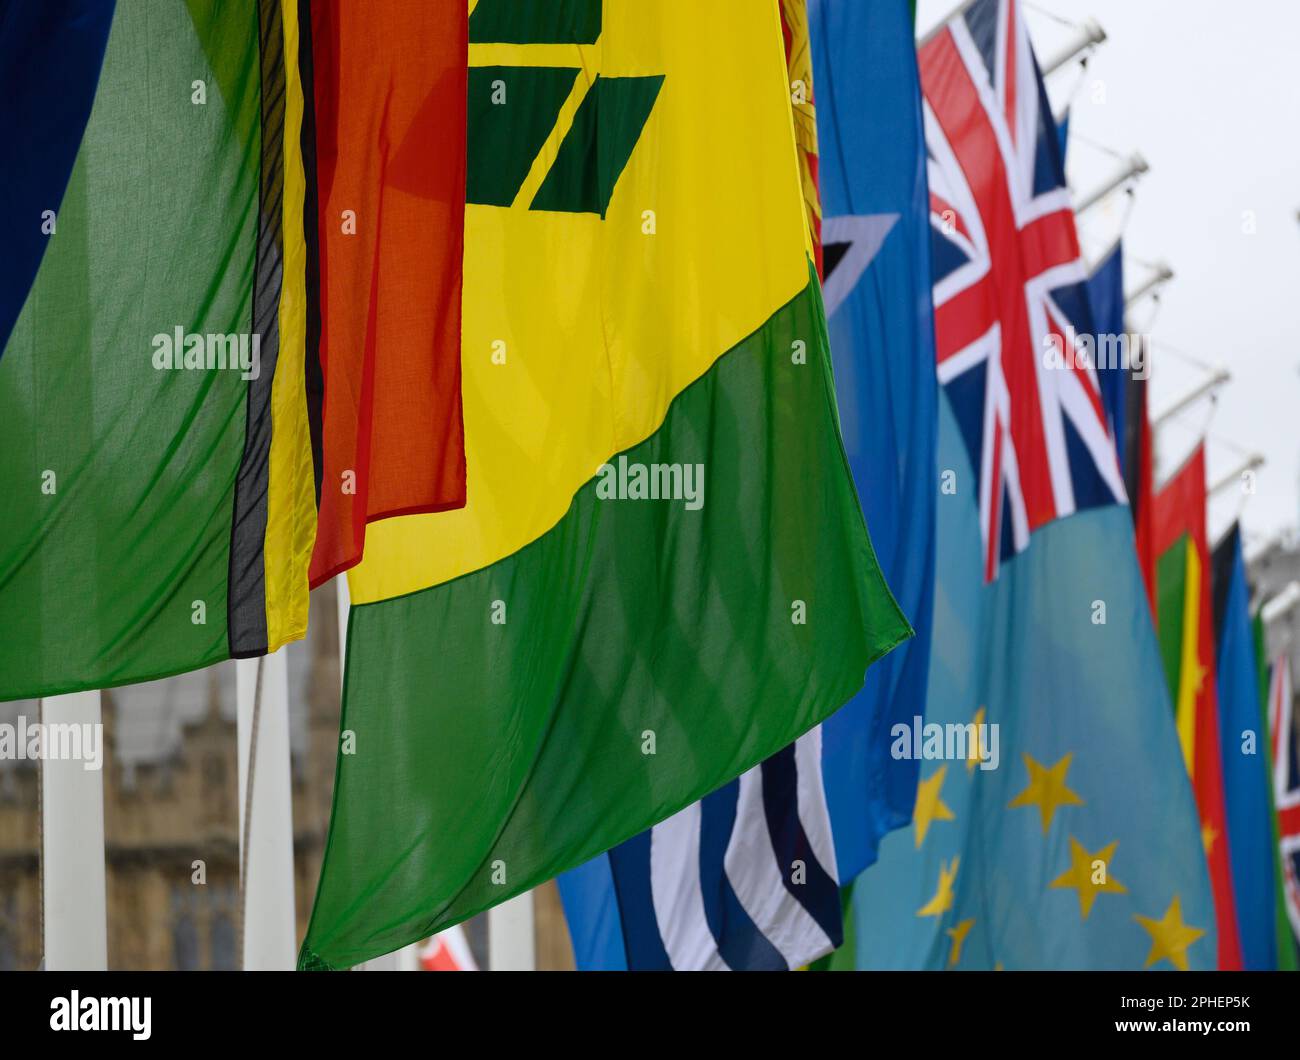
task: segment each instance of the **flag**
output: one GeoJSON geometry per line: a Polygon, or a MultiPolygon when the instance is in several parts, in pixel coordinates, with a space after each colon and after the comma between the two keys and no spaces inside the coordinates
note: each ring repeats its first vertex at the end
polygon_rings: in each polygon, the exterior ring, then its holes
{"type": "Polygon", "coordinates": [[[879,838],[910,821],[916,790],[916,762],[891,758],[889,733],[892,725],[921,711],[925,700],[934,589],[934,533],[937,497],[937,386],[935,375],[928,194],[919,76],[910,8],[901,0],[864,4],[833,0],[813,0],[809,7],[814,72],[819,95],[818,128],[824,151],[821,173],[826,257],[825,299],[842,430],[856,487],[885,577],[918,635],[872,668],[863,691],[825,723],[823,745],[824,777],[841,880],[852,880],[874,860],[879,838]]]}
{"type": "Polygon", "coordinates": [[[851,915],[851,880],[876,859],[880,836],[910,822],[916,793],[917,762],[891,756],[888,729],[925,704],[934,590],[934,547],[937,414],[930,257],[929,198],[921,98],[914,37],[915,3],[851,5],[838,0],[815,0],[810,10],[817,25],[814,62],[830,105],[820,115],[831,164],[822,168],[825,197],[837,215],[829,220],[843,241],[832,248],[840,274],[829,276],[826,290],[829,330],[847,448],[858,489],[889,584],[917,632],[915,638],[891,653],[870,672],[863,692],[824,724],[824,777],[843,886],[845,944],[817,967],[851,969],[855,951],[851,915]],[[897,454],[878,461],[871,458],[876,445],[887,453],[892,444],[897,454]]]}
{"type": "Polygon", "coordinates": [[[1178,472],[1161,489],[1155,498],[1154,541],[1157,560],[1158,626],[1163,660],[1185,766],[1196,793],[1203,843],[1215,896],[1220,969],[1238,969],[1242,965],[1229,848],[1217,701],[1212,598],[1212,574],[1206,527],[1206,487],[1204,447],[1200,444],[1178,472]]]}
{"type": "Polygon", "coordinates": [[[460,391],[461,277],[465,185],[467,5],[413,4],[405,0],[376,0],[362,5],[340,0],[317,0],[304,23],[302,66],[312,84],[306,129],[308,269],[313,337],[320,343],[311,383],[320,525],[309,570],[313,587],[355,564],[362,554],[367,523],[394,515],[460,508],[465,502],[465,466],[460,391]]]}
{"type": "MultiPolygon", "coordinates": [[[[305,634],[308,566],[315,516],[304,380],[304,280],[293,265],[302,252],[303,169],[298,145],[303,99],[297,73],[297,3],[275,0],[115,6],[112,21],[94,102],[38,273],[0,359],[0,484],[7,502],[0,543],[0,701],[146,681],[228,659],[265,653],[305,634]]],[[[39,122],[60,122],[66,110],[37,110],[39,122]]]]}
{"type": "Polygon", "coordinates": [[[1134,521],[1140,564],[1153,617],[1155,613],[1155,558],[1152,537],[1152,500],[1154,489],[1153,455],[1148,408],[1148,352],[1141,337],[1127,333],[1122,242],[1117,242],[1095,267],[1088,281],[1088,294],[1096,331],[1093,340],[1101,398],[1108,419],[1134,521]]]}
{"type": "Polygon", "coordinates": [[[822,214],[819,187],[819,151],[815,104],[812,55],[809,33],[809,20],[806,0],[780,0],[780,10],[801,178],[813,249],[813,258],[819,277],[823,275],[822,214]]]}
{"type": "Polygon", "coordinates": [[[1089,316],[1057,142],[1018,5],[981,0],[939,30],[920,50],[930,140],[937,348],[940,379],[935,603],[926,712],[893,731],[895,753],[921,762],[912,825],[882,839],[878,861],[855,881],[852,892],[856,963],[861,968],[1004,968],[1207,967],[1213,963],[1213,915],[1191,792],[1184,773],[1126,511],[1094,372],[1087,363],[1048,365],[1046,338],[1089,316]],[[1001,502],[991,508],[991,483],[1000,483],[1001,502]]]}
{"type": "Polygon", "coordinates": [[[952,399],[978,480],[985,576],[992,581],[1001,563],[1025,548],[1037,528],[1077,511],[1126,499],[1094,369],[1079,353],[1077,337],[1094,333],[1069,191],[1065,184],[1055,126],[1019,4],[1013,0],[979,0],[921,46],[920,62],[925,101],[934,248],[936,338],[939,380],[952,399]]]}
{"type": "Polygon", "coordinates": [[[426,940],[419,949],[419,959],[422,970],[443,972],[452,971],[479,971],[462,927],[456,925],[426,940]]]}
{"type": "Polygon", "coordinates": [[[0,25],[0,128],[5,134],[0,142],[0,166],[7,205],[0,218],[0,242],[6,249],[0,260],[0,356],[31,287],[48,244],[57,227],[57,216],[94,98],[115,6],[113,0],[49,0],[42,4],[13,5],[0,25]]]}
{"type": "Polygon", "coordinates": [[[1095,341],[1096,367],[1102,404],[1119,448],[1122,468],[1126,433],[1127,393],[1131,377],[1128,365],[1112,355],[1123,351],[1117,349],[1119,337],[1124,336],[1127,349],[1124,285],[1123,250],[1121,241],[1117,241],[1093,269],[1087,281],[1088,297],[1096,330],[1095,341]]]}
{"type": "Polygon", "coordinates": [[[1274,916],[1277,907],[1273,871],[1274,853],[1270,791],[1272,765],[1267,726],[1262,726],[1259,680],[1249,609],[1249,588],[1242,554],[1240,528],[1235,524],[1211,553],[1220,745],[1229,856],[1242,965],[1247,970],[1277,970],[1278,952],[1274,916]]]}
{"type": "Polygon", "coordinates": [[[662,821],[795,741],[860,689],[866,666],[911,633],[876,565],[838,433],[824,322],[801,193],[778,11],[741,3],[626,5],[479,2],[471,16],[463,344],[468,503],[461,511],[386,520],[369,527],[364,560],[354,571],[335,813],[301,966],[344,967],[444,928],[579,864],[662,821]]]}
{"type": "Polygon", "coordinates": [[[560,889],[578,970],[688,971],[697,970],[780,971],[797,969],[830,952],[842,942],[841,912],[831,826],[821,782],[822,730],[820,726],[735,780],[645,832],[559,878],[560,889]]]}
{"type": "MultiPolygon", "coordinates": [[[[842,939],[836,868],[823,784],[820,727],[705,799],[558,879],[578,970],[784,970],[798,968],[830,952],[842,939]]],[[[780,10],[805,205],[819,273],[821,268],[821,209],[817,180],[817,141],[808,17],[803,0],[783,0],[780,10]]]]}
{"type": "Polygon", "coordinates": [[[1092,509],[1042,527],[1028,549],[1006,563],[992,584],[982,582],[978,512],[972,491],[959,488],[974,478],[947,396],[941,400],[939,466],[954,471],[959,492],[939,499],[937,588],[929,694],[921,740],[933,740],[936,757],[923,762],[912,826],[883,839],[878,862],[854,882],[852,917],[858,968],[995,969],[1211,968],[1215,966],[1214,915],[1192,794],[1183,768],[1156,641],[1133,548],[1130,518],[1122,506],[1092,509]]]}
{"type": "MultiPolygon", "coordinates": [[[[1281,890],[1289,923],[1293,947],[1300,946],[1300,733],[1297,729],[1293,712],[1294,696],[1288,655],[1281,654],[1274,660],[1269,691],[1269,716],[1272,739],[1273,793],[1277,819],[1279,862],[1281,866],[1281,890]]],[[[1293,950],[1291,968],[1295,967],[1293,950]]]]}
{"type": "MultiPolygon", "coordinates": [[[[929,299],[929,231],[919,84],[909,7],[901,0],[869,5],[813,0],[806,20],[796,4],[783,4],[788,25],[811,27],[811,72],[791,64],[790,81],[809,90],[795,117],[811,108],[812,89],[827,103],[816,113],[830,165],[821,167],[830,212],[818,205],[809,216],[826,216],[825,300],[842,430],[861,503],[887,580],[918,634],[870,669],[865,688],[822,725],[820,762],[808,754],[803,737],[798,754],[779,756],[693,807],[603,856],[607,866],[583,866],[559,879],[578,968],[796,968],[824,954],[841,939],[839,904],[828,883],[851,879],[870,864],[881,834],[908,821],[915,798],[915,762],[893,760],[889,754],[891,725],[924,702],[933,583],[936,385],[929,299]],[[736,785],[773,784],[773,773],[798,768],[798,800],[738,799],[736,785]],[[780,834],[797,835],[811,841],[813,859],[783,853],[780,834]],[[803,885],[781,888],[793,861],[808,869],[803,885]],[[834,849],[815,849],[830,834],[834,849]]],[[[786,31],[787,56],[802,56],[810,50],[801,33],[786,31]]]]}
{"type": "Polygon", "coordinates": [[[1260,608],[1253,617],[1252,628],[1261,715],[1261,728],[1269,734],[1269,782],[1268,787],[1272,850],[1273,893],[1275,898],[1274,917],[1278,970],[1295,971],[1300,964],[1300,952],[1297,948],[1298,936],[1293,932],[1288,911],[1288,902],[1280,846],[1280,821],[1274,784],[1277,739],[1270,711],[1272,676],[1262,612],[1260,608]]]}

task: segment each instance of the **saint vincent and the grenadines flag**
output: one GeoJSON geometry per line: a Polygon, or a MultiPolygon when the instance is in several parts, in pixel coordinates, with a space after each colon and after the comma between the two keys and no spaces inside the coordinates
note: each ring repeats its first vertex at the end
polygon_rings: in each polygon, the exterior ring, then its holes
{"type": "Polygon", "coordinates": [[[460,511],[387,520],[369,527],[364,561],[354,570],[342,726],[354,741],[338,758],[334,817],[301,966],[341,968],[416,940],[552,877],[664,819],[792,742],[855,694],[868,664],[910,633],[874,561],[839,436],[820,297],[811,263],[777,6],[747,2],[509,4],[481,0],[471,16],[463,360],[469,503],[460,511]],[[602,465],[624,463],[661,482],[703,483],[702,506],[680,495],[643,500],[634,488],[610,498],[602,465]]]}
{"type": "Polygon", "coordinates": [[[260,654],[303,635],[307,619],[307,566],[316,521],[304,370],[304,183],[298,136],[304,102],[297,72],[298,4],[276,0],[161,4],[60,2],[18,6],[0,27],[6,103],[34,102],[9,139],[29,145],[35,177],[6,218],[22,230],[22,267],[4,271],[3,305],[22,305],[0,359],[0,484],[7,506],[0,534],[0,699],[14,699],[149,680],[236,656],[260,654]],[[67,57],[78,67],[67,78],[51,76],[67,57]],[[84,135],[70,154],[87,106],[84,135]]]}
{"type": "Polygon", "coordinates": [[[1176,474],[1155,494],[1153,531],[1160,646],[1185,767],[1195,790],[1204,850],[1214,891],[1218,938],[1218,968],[1240,969],[1242,960],[1230,859],[1217,700],[1212,575],[1206,523],[1206,471],[1203,445],[1198,445],[1176,474]]]}

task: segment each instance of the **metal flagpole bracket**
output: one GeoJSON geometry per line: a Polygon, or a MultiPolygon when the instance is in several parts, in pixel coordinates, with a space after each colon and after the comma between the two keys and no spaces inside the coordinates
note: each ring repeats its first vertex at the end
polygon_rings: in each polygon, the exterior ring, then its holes
{"type": "Polygon", "coordinates": [[[1257,470],[1265,465],[1267,461],[1263,455],[1257,453],[1250,455],[1232,470],[1224,475],[1208,488],[1207,496],[1212,497],[1240,481],[1241,477],[1249,472],[1257,470]]]}
{"type": "Polygon", "coordinates": [[[1158,297],[1161,289],[1175,278],[1175,274],[1172,268],[1166,263],[1162,261],[1154,264],[1152,274],[1136,288],[1125,295],[1125,309],[1131,309],[1148,296],[1158,297]]]}
{"type": "Polygon", "coordinates": [[[1077,206],[1075,212],[1078,217],[1099,203],[1115,191],[1135,181],[1149,171],[1149,164],[1139,152],[1135,152],[1124,161],[1118,171],[1109,178],[1105,183],[1083,198],[1077,206]]]}
{"type": "Polygon", "coordinates": [[[1094,18],[1088,18],[1078,26],[1074,37],[1065,45],[1056,52],[1043,64],[1042,73],[1047,76],[1064,66],[1083,53],[1087,53],[1107,40],[1106,32],[1094,18]]]}
{"type": "Polygon", "coordinates": [[[1260,612],[1261,617],[1266,625],[1271,624],[1296,609],[1300,604],[1300,582],[1292,581],[1278,593],[1262,605],[1260,612]]]}
{"type": "Polygon", "coordinates": [[[1218,388],[1231,380],[1231,374],[1225,367],[1219,367],[1209,377],[1152,419],[1152,429],[1157,428],[1205,397],[1214,393],[1218,388]]]}

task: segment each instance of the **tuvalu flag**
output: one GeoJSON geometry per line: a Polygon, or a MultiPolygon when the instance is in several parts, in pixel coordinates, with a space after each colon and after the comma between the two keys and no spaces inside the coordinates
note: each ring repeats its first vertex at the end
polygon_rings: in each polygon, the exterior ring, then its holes
{"type": "MultiPolygon", "coordinates": [[[[0,542],[0,701],[150,680],[230,658],[264,653],[304,634],[307,618],[307,567],[316,523],[304,385],[303,170],[298,149],[303,96],[297,74],[298,4],[287,0],[189,0],[183,3],[96,5],[96,16],[112,15],[94,100],[61,201],[57,165],[68,146],[64,107],[33,107],[34,144],[54,145],[48,203],[27,195],[21,224],[45,228],[45,249],[34,278],[0,359],[0,490],[6,499],[0,542]]],[[[95,61],[78,4],[45,5],[24,54],[35,58],[67,41],[95,61]]],[[[63,89],[37,69],[6,66],[4,72],[52,98],[63,89]]]]}
{"type": "Polygon", "coordinates": [[[1218,967],[1236,970],[1242,966],[1225,802],[1217,697],[1211,557],[1206,528],[1206,480],[1204,446],[1199,444],[1177,473],[1169,479],[1155,496],[1153,532],[1156,557],[1157,619],[1162,658],[1169,687],[1183,759],[1195,791],[1204,848],[1214,893],[1218,938],[1218,967]]]}
{"type": "Polygon", "coordinates": [[[479,0],[469,21],[469,114],[462,357],[469,502],[459,511],[386,520],[369,527],[364,561],[353,571],[342,730],[331,831],[300,967],[344,967],[429,935],[570,868],[654,825],[791,743],[860,689],[867,665],[911,633],[874,560],[840,440],[819,289],[812,269],[777,6],[741,0],[543,4],[479,0]]]}
{"type": "Polygon", "coordinates": [[[879,861],[858,878],[853,889],[852,924],[857,968],[998,969],[1214,968],[1214,913],[1191,790],[1183,769],[1127,509],[1116,505],[1082,512],[1039,529],[1027,550],[1006,563],[992,585],[981,583],[978,511],[967,484],[975,480],[948,397],[940,396],[939,467],[951,470],[959,490],[939,500],[935,618],[925,725],[941,736],[925,751],[912,826],[882,840],[879,861]]]}
{"type": "Polygon", "coordinates": [[[1012,0],[977,0],[930,35],[919,51],[929,156],[939,398],[937,533],[933,633],[925,714],[894,728],[893,754],[921,762],[911,827],[883,838],[878,861],[853,884],[854,945],[858,967],[1011,968],[1205,967],[1213,957],[1213,921],[1191,792],[1180,758],[1115,453],[1091,362],[1074,357],[1069,332],[1092,333],[1082,265],[1055,127],[1020,5],[1012,0]]]}
{"type": "Polygon", "coordinates": [[[407,0],[320,0],[304,7],[302,66],[309,104],[304,132],[307,178],[309,350],[319,350],[319,360],[308,360],[320,523],[310,570],[313,587],[355,564],[362,554],[367,523],[394,515],[462,508],[466,498],[460,382],[461,282],[465,181],[467,6],[463,3],[412,3],[407,0]]]}

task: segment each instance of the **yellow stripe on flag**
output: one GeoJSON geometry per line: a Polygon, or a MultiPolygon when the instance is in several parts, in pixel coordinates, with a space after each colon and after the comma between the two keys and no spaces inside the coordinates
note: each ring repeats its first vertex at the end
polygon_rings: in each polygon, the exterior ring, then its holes
{"type": "Polygon", "coordinates": [[[285,62],[285,107],[283,140],[282,281],[279,309],[279,348],[271,395],[272,435],[269,460],[267,524],[265,534],[265,597],[268,651],[305,636],[308,616],[308,567],[315,539],[316,519],[313,464],[305,395],[306,292],[305,287],[306,250],[303,226],[305,178],[300,139],[304,101],[297,60],[299,41],[297,2],[286,0],[281,7],[285,62]]]}
{"type": "Polygon", "coordinates": [[[1202,573],[1199,555],[1193,541],[1189,539],[1187,543],[1181,662],[1176,711],[1176,726],[1189,778],[1194,776],[1196,715],[1199,692],[1205,676],[1199,657],[1201,594],[1202,573]]]}

